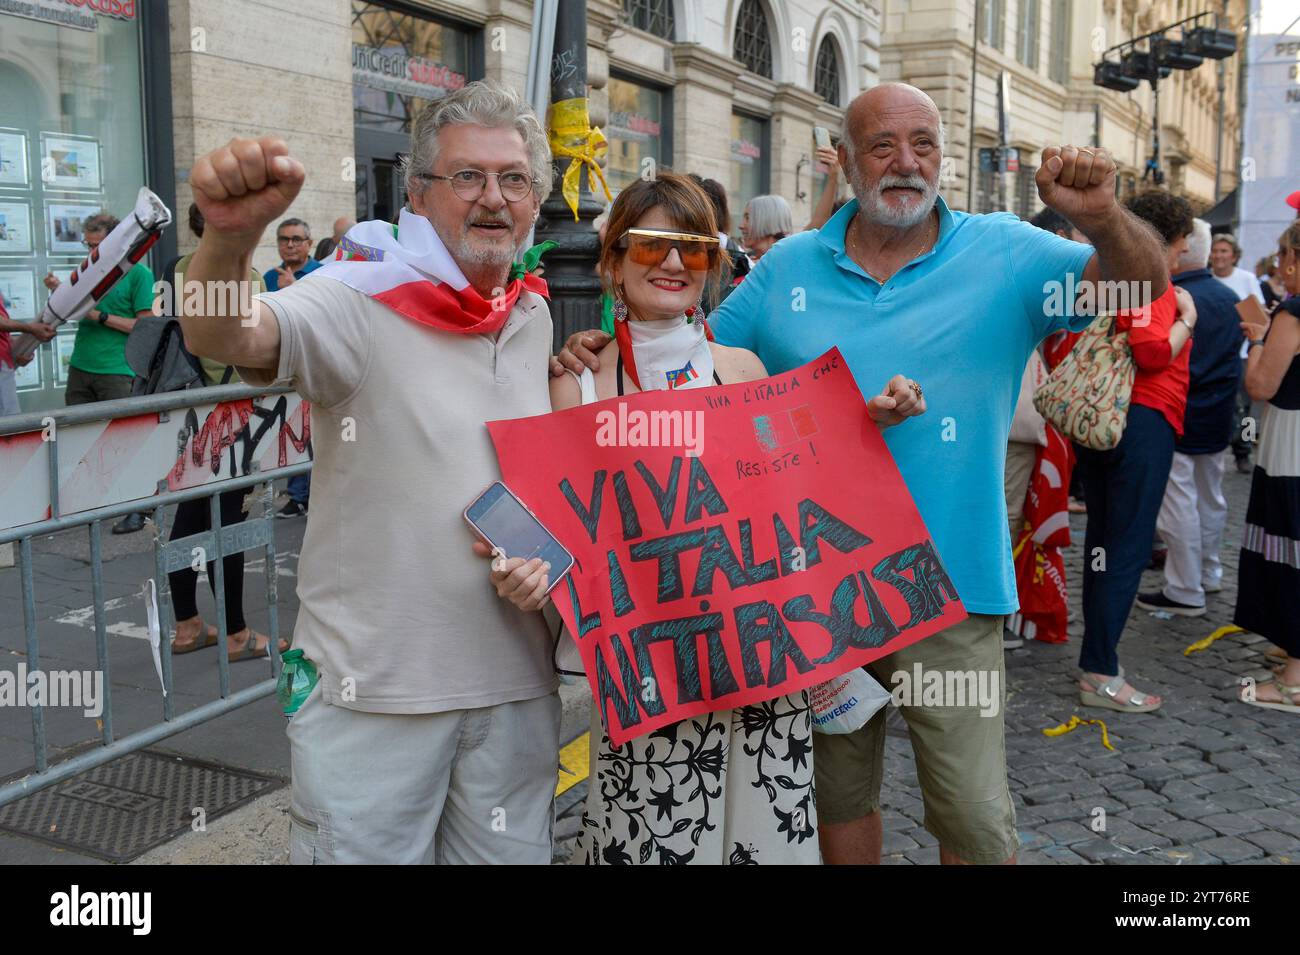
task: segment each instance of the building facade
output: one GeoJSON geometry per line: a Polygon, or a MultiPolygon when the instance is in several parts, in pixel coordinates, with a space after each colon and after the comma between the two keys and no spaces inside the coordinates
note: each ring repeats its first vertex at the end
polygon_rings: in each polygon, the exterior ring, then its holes
{"type": "MultiPolygon", "coordinates": [[[[526,89],[533,13],[532,0],[106,0],[27,0],[0,14],[0,292],[17,318],[39,315],[47,296],[41,277],[70,270],[83,256],[79,222],[95,210],[127,210],[139,186],[146,184],[173,206],[177,222],[151,255],[154,269],[197,244],[185,227],[190,171],[197,158],[235,136],[280,135],[307,167],[307,181],[290,214],[307,221],[319,239],[338,217],[394,219],[405,198],[397,168],[413,117],[424,104],[483,76],[526,89]]],[[[591,0],[587,4],[590,116],[610,140],[605,173],[615,191],[660,165],[717,179],[728,189],[735,235],[747,199],[770,191],[789,200],[796,230],[808,221],[825,182],[814,162],[813,128],[821,125],[838,137],[846,104],[858,92],[890,79],[910,82],[934,96],[948,128],[942,192],[954,208],[1037,211],[1033,172],[1045,144],[1100,142],[1121,162],[1121,194],[1137,190],[1150,148],[1153,101],[1147,85],[1124,95],[1092,86],[1092,65],[1106,47],[1188,15],[1198,0],[591,0]],[[980,158],[999,143],[1018,150],[1018,166],[1001,173],[980,158]]],[[[1223,96],[1216,62],[1161,83],[1161,135],[1167,184],[1203,209],[1215,201],[1216,141],[1221,194],[1237,184],[1239,56],[1223,61],[1223,96]]],[[[74,329],[67,329],[20,374],[21,400],[28,411],[60,405],[74,329]]],[[[278,263],[273,234],[267,234],[253,261],[260,271],[278,263]]],[[[1230,29],[1242,28],[1245,0],[1224,1],[1230,29]]]]}
{"type": "MultiPolygon", "coordinates": [[[[1119,163],[1119,193],[1124,198],[1140,190],[1152,148],[1156,102],[1148,82],[1125,94],[1093,85],[1093,66],[1109,48],[1206,10],[1223,14],[1223,28],[1243,35],[1247,0],[901,0],[884,0],[880,80],[907,82],[926,90],[938,102],[948,128],[944,192],[954,204],[980,212],[1006,208],[1026,217],[1041,208],[1033,181],[1042,147],[1066,143],[1105,146],[1119,163]],[[990,152],[1000,144],[1016,151],[1003,172],[990,152]]],[[[1207,60],[1192,71],[1175,71],[1159,83],[1159,127],[1164,185],[1189,199],[1198,212],[1208,209],[1237,185],[1240,152],[1239,89],[1241,54],[1222,60],[1207,60]]]]}

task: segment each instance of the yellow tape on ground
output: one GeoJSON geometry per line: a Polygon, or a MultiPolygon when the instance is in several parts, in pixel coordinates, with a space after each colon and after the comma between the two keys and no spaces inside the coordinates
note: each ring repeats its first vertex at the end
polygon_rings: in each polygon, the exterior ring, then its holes
{"type": "Polygon", "coordinates": [[[1101,727],[1103,746],[1109,750],[1114,751],[1114,747],[1109,742],[1106,724],[1101,719],[1082,719],[1076,715],[1071,717],[1069,722],[1053,728],[1042,729],[1043,734],[1050,737],[1054,737],[1068,733],[1081,726],[1095,724],[1101,727]]]}
{"type": "Polygon", "coordinates": [[[1243,628],[1235,625],[1226,625],[1217,629],[1208,636],[1189,645],[1183,652],[1183,656],[1188,656],[1192,653],[1202,651],[1206,649],[1219,639],[1230,634],[1244,632],[1243,628]]]}
{"type": "Polygon", "coordinates": [[[587,779],[589,774],[590,744],[590,732],[585,732],[564,747],[560,753],[560,764],[555,795],[559,796],[577,784],[587,779]]]}

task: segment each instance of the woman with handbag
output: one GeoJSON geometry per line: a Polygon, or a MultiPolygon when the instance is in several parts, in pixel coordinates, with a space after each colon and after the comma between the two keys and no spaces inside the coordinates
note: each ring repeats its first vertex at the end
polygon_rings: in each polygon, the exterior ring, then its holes
{"type": "MultiPolygon", "coordinates": [[[[1083,607],[1085,626],[1078,684],[1081,704],[1124,712],[1149,712],[1161,706],[1162,698],[1137,690],[1125,680],[1116,649],[1148,562],[1157,519],[1172,462],[1176,437],[1181,434],[1189,381],[1190,342],[1196,318],[1190,296],[1170,283],[1164,294],[1147,308],[1118,314],[1114,331],[1127,334],[1135,373],[1121,439],[1111,450],[1095,450],[1075,444],[1079,466],[1088,503],[1084,558],[1083,607]]],[[[1171,273],[1187,244],[1194,222],[1189,203],[1162,190],[1152,190],[1129,200],[1128,210],[1151,225],[1162,238],[1171,273]]]]}
{"type": "Polygon", "coordinates": [[[1262,404],[1260,439],[1245,522],[1245,539],[1240,553],[1238,595],[1233,623],[1263,636],[1285,652],[1274,681],[1244,690],[1241,699],[1256,706],[1300,713],[1300,566],[1296,560],[1300,546],[1300,222],[1295,222],[1280,238],[1279,269],[1288,296],[1275,307],[1266,326],[1243,320],[1241,328],[1249,341],[1245,385],[1250,397],[1262,404]]]}

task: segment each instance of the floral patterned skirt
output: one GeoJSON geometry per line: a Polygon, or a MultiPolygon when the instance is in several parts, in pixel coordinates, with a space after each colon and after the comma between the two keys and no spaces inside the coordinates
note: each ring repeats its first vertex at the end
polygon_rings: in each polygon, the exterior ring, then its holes
{"type": "Polygon", "coordinates": [[[592,750],[589,788],[574,863],[590,864],[818,864],[819,856],[816,829],[810,710],[806,691],[748,706],[689,718],[632,740],[621,747],[612,747],[593,706],[592,738],[601,740],[592,750]]]}

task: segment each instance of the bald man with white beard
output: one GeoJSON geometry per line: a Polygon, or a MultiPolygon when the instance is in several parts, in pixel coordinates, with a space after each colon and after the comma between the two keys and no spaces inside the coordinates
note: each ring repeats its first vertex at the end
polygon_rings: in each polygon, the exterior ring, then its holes
{"type": "MultiPolygon", "coordinates": [[[[1040,199],[1086,235],[1092,246],[1069,241],[1003,213],[979,215],[951,211],[938,192],[945,133],[938,108],[925,92],[905,84],[883,84],[857,96],[847,108],[838,157],[856,195],[823,228],[789,237],[772,248],[708,321],[718,342],[755,351],[772,375],[796,368],[837,345],[860,383],[884,380],[900,370],[923,385],[930,413],[889,429],[885,438],[970,619],[876,661],[871,669],[890,687],[894,674],[931,670],[998,677],[1005,688],[1001,624],[1018,606],[1003,492],[1005,449],[1022,373],[1032,349],[1050,333],[1087,326],[1093,316],[1076,313],[1069,289],[1095,295],[1097,281],[1128,282],[1140,305],[1164,294],[1169,281],[1159,241],[1151,229],[1116,203],[1114,162],[1105,150],[1064,145],[1045,148],[1036,178],[1040,199]]],[[[1003,710],[989,718],[978,707],[945,700],[943,706],[904,705],[925,804],[925,826],[938,839],[943,863],[1014,863],[1018,844],[1006,772],[1003,710]]],[[[882,837],[879,797],[883,772],[884,712],[854,734],[814,736],[818,826],[823,859],[828,863],[879,863],[882,837]]],[[[572,335],[551,371],[600,366],[594,354],[609,339],[596,331],[572,335]]]]}

